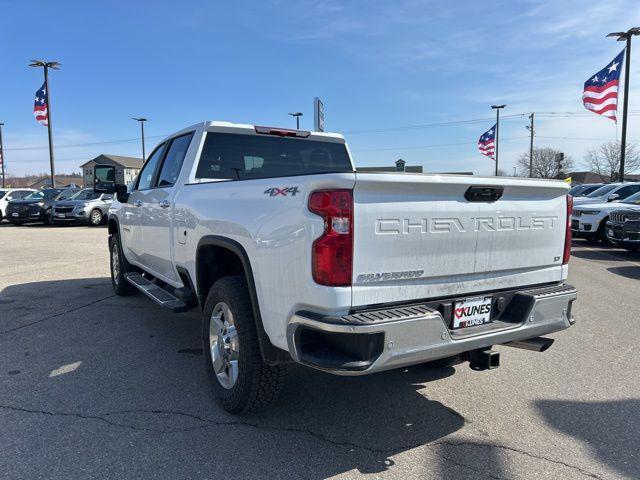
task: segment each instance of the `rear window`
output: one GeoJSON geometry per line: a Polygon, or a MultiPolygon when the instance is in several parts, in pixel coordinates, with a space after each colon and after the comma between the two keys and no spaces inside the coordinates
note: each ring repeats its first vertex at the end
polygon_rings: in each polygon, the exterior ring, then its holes
{"type": "Polygon", "coordinates": [[[353,172],[353,170],[344,144],[304,139],[269,136],[218,133],[207,133],[204,145],[196,173],[196,179],[210,179],[241,180],[329,173],[353,172]]]}

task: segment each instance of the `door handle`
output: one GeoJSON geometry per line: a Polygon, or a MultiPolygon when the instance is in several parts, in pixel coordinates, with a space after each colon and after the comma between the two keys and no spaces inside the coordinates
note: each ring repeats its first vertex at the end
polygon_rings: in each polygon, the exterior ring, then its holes
{"type": "Polygon", "coordinates": [[[158,203],[161,208],[168,208],[170,206],[170,202],[168,200],[164,200],[158,203]]]}
{"type": "Polygon", "coordinates": [[[136,200],[135,202],[134,200],[133,206],[137,207],[141,207],[142,206],[142,202],[140,200],[136,200]]]}

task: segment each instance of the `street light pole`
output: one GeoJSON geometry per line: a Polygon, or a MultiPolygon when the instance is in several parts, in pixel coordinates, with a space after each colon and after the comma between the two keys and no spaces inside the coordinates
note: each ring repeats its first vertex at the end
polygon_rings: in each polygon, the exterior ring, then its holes
{"type": "Polygon", "coordinates": [[[146,122],[148,118],[140,117],[138,118],[132,117],[132,119],[137,121],[140,123],[141,129],[142,154],[143,162],[146,160],[145,147],[144,126],[144,122],[146,122]]]}
{"type": "Polygon", "coordinates": [[[624,182],[626,146],[627,119],[630,70],[631,52],[631,38],[635,35],[640,35],[640,27],[634,27],[625,32],[617,32],[609,33],[606,37],[617,37],[617,41],[626,41],[625,58],[625,81],[623,107],[623,114],[622,127],[621,142],[620,159],[619,182],[624,182]]]}
{"type": "Polygon", "coordinates": [[[56,185],[55,176],[55,166],[52,133],[52,117],[51,98],[48,81],[48,70],[51,69],[59,70],[60,63],[55,61],[47,62],[40,60],[33,60],[29,66],[34,67],[42,67],[44,72],[45,94],[47,109],[47,120],[48,138],[50,162],[51,180],[51,185],[54,189],[56,185]]]}
{"type": "Polygon", "coordinates": [[[498,176],[499,146],[499,117],[500,109],[507,107],[504,103],[503,105],[492,105],[491,108],[496,110],[496,119],[495,152],[495,175],[498,176]]]}
{"type": "Polygon", "coordinates": [[[293,113],[287,113],[291,116],[296,118],[296,129],[299,130],[300,128],[300,117],[304,115],[303,114],[302,112],[295,112],[293,113]]]}
{"type": "Polygon", "coordinates": [[[533,165],[534,143],[534,113],[532,112],[529,117],[530,121],[530,126],[527,127],[530,131],[530,151],[529,172],[529,177],[533,179],[533,165]]]}
{"type": "Polygon", "coordinates": [[[0,123],[0,162],[2,169],[2,188],[5,188],[5,162],[3,146],[2,131],[2,127],[5,123],[0,123]]]}

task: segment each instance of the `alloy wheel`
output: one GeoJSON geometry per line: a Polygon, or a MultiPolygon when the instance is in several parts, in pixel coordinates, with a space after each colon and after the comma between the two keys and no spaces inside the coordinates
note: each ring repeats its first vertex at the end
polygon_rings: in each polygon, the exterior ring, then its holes
{"type": "Polygon", "coordinates": [[[231,389],[236,383],[238,375],[239,341],[234,318],[233,313],[228,305],[223,302],[218,302],[214,308],[211,317],[209,329],[209,344],[213,368],[219,383],[226,389],[231,389]]]}

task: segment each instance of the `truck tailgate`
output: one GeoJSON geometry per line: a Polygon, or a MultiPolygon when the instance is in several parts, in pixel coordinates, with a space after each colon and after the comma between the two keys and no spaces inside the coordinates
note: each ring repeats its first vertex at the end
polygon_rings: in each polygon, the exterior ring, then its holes
{"type": "Polygon", "coordinates": [[[353,306],[359,306],[453,296],[460,296],[499,289],[556,282],[566,277],[566,268],[562,264],[567,217],[565,196],[569,187],[562,182],[446,175],[357,174],[354,196],[353,306]],[[468,201],[464,194],[472,186],[502,187],[502,195],[497,201],[468,201]]]}

